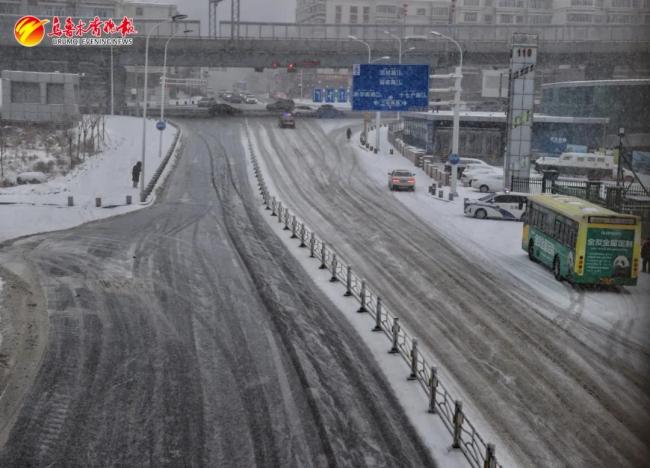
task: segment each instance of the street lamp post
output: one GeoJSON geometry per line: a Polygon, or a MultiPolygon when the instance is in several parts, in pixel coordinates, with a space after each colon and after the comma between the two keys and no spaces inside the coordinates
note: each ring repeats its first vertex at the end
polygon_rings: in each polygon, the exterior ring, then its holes
{"type": "Polygon", "coordinates": [[[146,129],[148,80],[148,50],[150,37],[154,30],[164,24],[171,23],[185,19],[188,15],[178,14],[162,22],[153,25],[146,36],[145,47],[144,87],[143,88],[143,109],[142,132],[142,143],[140,185],[140,201],[145,202],[145,163],[146,141],[146,129]]]}
{"type": "MultiPolygon", "coordinates": [[[[458,49],[459,53],[459,66],[456,67],[454,75],[455,81],[454,92],[455,90],[454,99],[453,129],[452,140],[452,154],[459,155],[459,126],[460,128],[459,116],[461,89],[463,54],[462,48],[458,42],[452,38],[435,31],[431,31],[432,35],[446,39],[454,43],[458,49]]],[[[457,164],[451,164],[452,171],[451,174],[451,192],[453,196],[457,196],[457,164]]]]}
{"type": "MultiPolygon", "coordinates": [[[[384,33],[397,40],[399,45],[398,60],[398,64],[401,65],[402,63],[402,38],[394,34],[387,30],[385,30],[384,33]]],[[[399,124],[401,116],[401,114],[398,110],[397,114],[397,118],[399,124]]]]}
{"type": "MultiPolygon", "coordinates": [[[[161,81],[161,90],[160,113],[160,122],[164,122],[165,93],[166,83],[166,73],[167,51],[169,42],[181,32],[180,30],[177,30],[169,37],[165,43],[164,50],[163,69],[161,81]]],[[[163,158],[162,157],[162,148],[163,134],[164,130],[159,130],[159,159],[163,158]]],[[[186,29],[182,33],[189,33],[193,32],[192,30],[186,29]]]]}
{"type": "MultiPolygon", "coordinates": [[[[380,111],[376,111],[376,136],[375,147],[378,153],[380,145],[380,132],[381,116],[380,111]]],[[[359,42],[365,45],[368,49],[368,64],[372,63],[372,57],[371,48],[370,44],[356,37],[356,36],[351,35],[347,37],[354,41],[359,42]]]]}

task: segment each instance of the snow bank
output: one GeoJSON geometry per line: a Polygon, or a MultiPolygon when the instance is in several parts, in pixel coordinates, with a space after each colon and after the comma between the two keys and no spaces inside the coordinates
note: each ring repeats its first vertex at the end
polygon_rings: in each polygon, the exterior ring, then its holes
{"type": "MultiPolygon", "coordinates": [[[[0,242],[18,236],[69,228],[90,221],[132,211],[143,207],[139,203],[139,189],[132,186],[131,169],[141,156],[141,137],[142,127],[140,118],[121,116],[106,116],[107,147],[100,153],[89,158],[69,174],[38,185],[23,185],[0,190],[0,242]],[[95,208],[96,197],[101,198],[103,208],[95,208]],[[73,196],[74,207],[67,207],[68,196],[73,196]],[[131,196],[133,205],[126,205],[127,194],[131,196]]],[[[159,133],[155,128],[155,121],[151,119],[147,134],[146,176],[148,181],[158,167],[161,160],[158,156],[159,133]]],[[[171,125],[163,135],[162,158],[173,142],[177,130],[171,125]]]]}

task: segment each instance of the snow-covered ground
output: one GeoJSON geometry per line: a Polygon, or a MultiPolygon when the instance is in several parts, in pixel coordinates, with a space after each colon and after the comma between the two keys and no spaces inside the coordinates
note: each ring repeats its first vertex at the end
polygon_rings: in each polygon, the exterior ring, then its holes
{"type": "MultiPolygon", "coordinates": [[[[342,295],[343,287],[340,282],[333,283],[329,281],[331,274],[328,270],[319,270],[317,260],[310,258],[306,249],[296,249],[297,243],[283,229],[283,225],[277,222],[278,218],[269,216],[269,212],[260,204],[260,213],[318,287],[337,307],[340,313],[354,328],[375,357],[378,364],[412,424],[436,461],[445,468],[467,468],[467,462],[462,453],[451,448],[452,437],[438,416],[427,413],[428,401],[418,383],[406,379],[409,369],[401,357],[387,353],[390,343],[385,334],[371,332],[372,321],[368,314],[356,314],[359,303],[354,299],[346,298],[342,295]]],[[[257,185],[248,148],[248,140],[242,134],[242,146],[246,148],[248,171],[252,187],[257,185]]],[[[343,121],[322,121],[328,127],[334,128],[341,127],[343,121]]],[[[272,180],[266,176],[266,183],[272,193],[278,193],[272,180]]],[[[510,461],[509,456],[501,452],[499,459],[501,463],[510,461]]],[[[260,157],[259,162],[263,169],[263,173],[269,175],[264,162],[260,157]]],[[[253,147],[258,155],[257,145],[253,142],[253,147]]]]}
{"type": "MultiPolygon", "coordinates": [[[[68,228],[93,220],[116,215],[141,208],[139,201],[139,189],[132,186],[131,169],[141,156],[141,137],[142,127],[140,118],[123,116],[106,116],[107,146],[102,152],[89,158],[66,176],[58,177],[42,184],[24,185],[0,189],[0,242],[14,237],[68,228]],[[67,207],[68,195],[74,198],[74,207],[67,207]],[[101,198],[102,208],[95,208],[95,197],[101,198]],[[132,205],[126,205],[126,195],[132,196],[132,205]]],[[[158,167],[161,160],[158,155],[159,133],[155,128],[155,121],[151,119],[147,134],[146,178],[147,182],[158,167]]],[[[177,130],[171,124],[164,133],[162,153],[163,158],[172,143],[177,130]]]]}
{"type": "MultiPolygon", "coordinates": [[[[459,197],[452,202],[442,201],[428,194],[428,186],[434,181],[395,150],[394,156],[389,154],[390,145],[387,139],[387,128],[382,128],[380,152],[376,155],[356,145],[355,149],[367,174],[383,187],[387,182],[387,172],[393,169],[407,168],[416,173],[417,190],[413,192],[394,192],[394,196],[406,207],[428,223],[477,263],[482,263],[522,281],[565,310],[572,310],[572,316],[548,316],[561,326],[565,323],[569,324],[575,320],[588,322],[614,332],[624,334],[626,339],[631,339],[641,346],[647,346],[647,338],[650,334],[650,317],[647,312],[650,301],[650,274],[641,273],[637,287],[627,287],[623,292],[597,291],[576,292],[569,284],[557,282],[550,271],[538,264],[531,262],[521,247],[522,227],[521,222],[469,218],[463,215],[463,198],[478,198],[484,195],[473,189],[459,185],[457,190],[459,197]]],[[[368,140],[375,141],[374,130],[368,140]]],[[[351,138],[358,142],[358,133],[351,138]]],[[[448,188],[444,190],[447,198],[448,188]]]]}
{"type": "Polygon", "coordinates": [[[315,109],[319,108],[322,105],[326,104],[334,106],[334,107],[343,111],[347,110],[351,110],[351,103],[347,102],[334,102],[330,103],[322,102],[315,102],[310,98],[308,99],[294,99],[294,103],[297,105],[306,105],[314,108],[315,109]]]}

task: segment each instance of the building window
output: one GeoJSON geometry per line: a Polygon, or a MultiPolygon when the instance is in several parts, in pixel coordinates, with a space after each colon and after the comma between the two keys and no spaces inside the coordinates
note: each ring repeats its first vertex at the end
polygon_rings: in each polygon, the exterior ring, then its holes
{"type": "Polygon", "coordinates": [[[492,24],[493,20],[493,16],[491,15],[484,15],[484,23],[487,24],[492,24]]]}
{"type": "Polygon", "coordinates": [[[352,24],[356,24],[358,21],[358,7],[356,6],[350,6],[350,12],[349,23],[352,24]]]}
{"type": "Polygon", "coordinates": [[[397,7],[390,5],[378,5],[376,8],[377,15],[378,14],[382,15],[387,16],[385,15],[395,16],[397,12],[397,7]]]}
{"type": "Polygon", "coordinates": [[[18,14],[19,12],[19,4],[11,3],[0,3],[0,14],[18,14]]]}
{"type": "Polygon", "coordinates": [[[434,16],[447,17],[449,13],[449,12],[448,8],[444,7],[434,7],[432,10],[432,15],[434,16]]]}
{"type": "Polygon", "coordinates": [[[477,20],[477,13],[475,12],[467,12],[465,13],[464,14],[464,22],[476,22],[477,20]]]}
{"type": "Polygon", "coordinates": [[[517,15],[516,18],[516,24],[523,24],[524,22],[524,16],[520,15],[517,15]]]}
{"type": "Polygon", "coordinates": [[[552,8],[552,4],[551,0],[530,0],[530,8],[533,9],[550,9],[552,8]]]}
{"type": "Polygon", "coordinates": [[[340,24],[342,21],[342,6],[340,5],[336,5],[335,8],[335,23],[340,24]]]}
{"type": "MultiPolygon", "coordinates": [[[[593,6],[593,0],[571,0],[571,6],[593,6]]],[[[616,1],[618,0],[614,0],[612,1],[616,1]]],[[[626,0],[628,1],[630,0],[626,0]]]]}
{"type": "Polygon", "coordinates": [[[143,8],[141,7],[136,7],[135,15],[140,17],[143,16],[143,8]]]}
{"type": "Polygon", "coordinates": [[[508,14],[503,14],[499,15],[499,23],[502,24],[512,24],[513,22],[513,16],[508,14]]]}
{"type": "Polygon", "coordinates": [[[551,24],[552,20],[552,15],[531,15],[530,18],[530,24],[533,25],[544,25],[551,24]]]}
{"type": "Polygon", "coordinates": [[[485,0],[484,2],[484,6],[487,7],[492,7],[493,5],[493,0],[485,0]]]}
{"type": "Polygon", "coordinates": [[[466,6],[479,6],[479,0],[463,0],[463,5],[466,6]]]}
{"type": "Polygon", "coordinates": [[[593,17],[589,14],[577,14],[573,13],[575,14],[567,14],[567,21],[570,23],[591,23],[593,17]]]}
{"type": "Polygon", "coordinates": [[[524,0],[499,0],[498,5],[499,7],[514,8],[523,8],[524,6],[524,0]]]}
{"type": "Polygon", "coordinates": [[[598,8],[603,8],[604,4],[604,1],[602,0],[596,0],[595,2],[595,6],[598,8]]]}
{"type": "Polygon", "coordinates": [[[365,23],[369,23],[370,21],[370,7],[366,6],[364,6],[363,9],[363,22],[365,23]]]}
{"type": "Polygon", "coordinates": [[[46,89],[47,94],[46,99],[47,104],[65,104],[64,97],[64,85],[55,83],[48,83],[46,89]]]}
{"type": "Polygon", "coordinates": [[[11,88],[11,103],[40,103],[40,83],[12,81],[10,86],[11,88]]]}
{"type": "Polygon", "coordinates": [[[630,6],[630,0],[612,0],[612,7],[615,8],[629,8],[630,6]]]}
{"type": "Polygon", "coordinates": [[[426,14],[426,9],[424,8],[419,8],[416,10],[416,14],[419,16],[425,16],[426,14]]]}
{"type": "Polygon", "coordinates": [[[635,16],[629,15],[609,15],[608,21],[609,23],[618,24],[634,24],[635,22],[635,16]]]}

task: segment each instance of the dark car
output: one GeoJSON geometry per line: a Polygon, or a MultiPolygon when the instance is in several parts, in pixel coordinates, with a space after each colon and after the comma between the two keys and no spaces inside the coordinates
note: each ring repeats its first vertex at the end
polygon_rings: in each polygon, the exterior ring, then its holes
{"type": "Polygon", "coordinates": [[[344,116],[343,112],[337,109],[332,105],[328,104],[324,104],[317,109],[314,113],[315,116],[319,118],[336,118],[344,116]]]}
{"type": "Polygon", "coordinates": [[[242,103],[242,99],[240,95],[238,94],[234,93],[230,95],[227,100],[231,103],[242,103]]]}
{"type": "Polygon", "coordinates": [[[242,113],[242,110],[229,105],[224,103],[218,103],[211,106],[209,110],[210,116],[225,115],[237,115],[242,113]]]}
{"type": "Polygon", "coordinates": [[[215,104],[216,104],[216,100],[212,97],[202,97],[198,102],[198,107],[210,107],[215,104]]]}
{"type": "Polygon", "coordinates": [[[295,128],[295,120],[293,115],[289,112],[284,112],[279,118],[279,127],[282,128],[295,128]]]}
{"type": "Polygon", "coordinates": [[[295,104],[292,100],[288,99],[286,100],[282,99],[277,101],[273,103],[268,104],[266,107],[267,110],[273,112],[291,112],[295,109],[295,104]]]}

